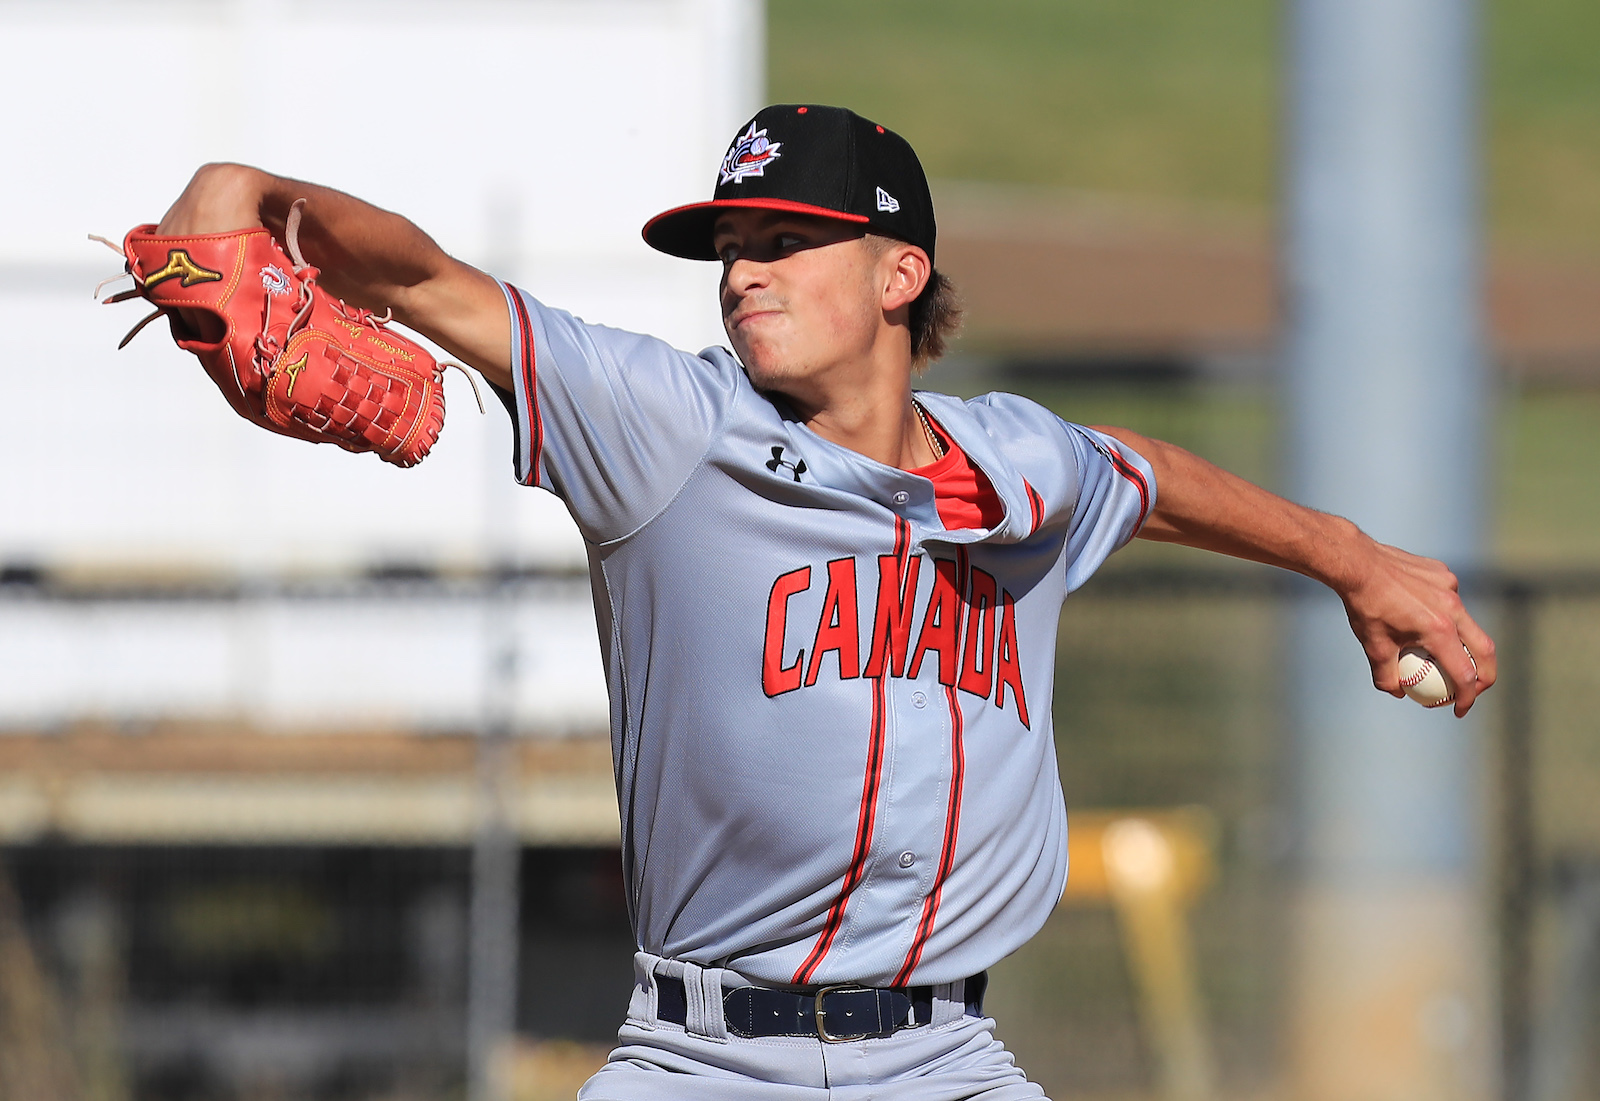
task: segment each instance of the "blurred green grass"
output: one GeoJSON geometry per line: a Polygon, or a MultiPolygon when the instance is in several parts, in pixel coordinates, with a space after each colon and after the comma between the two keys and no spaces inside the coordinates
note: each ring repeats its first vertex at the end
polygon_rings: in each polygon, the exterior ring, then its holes
{"type": "Polygon", "coordinates": [[[1264,203],[1271,191],[1275,16],[1273,0],[1215,0],[1208,4],[1112,0],[769,0],[769,89],[773,100],[841,102],[896,129],[911,141],[935,177],[1060,185],[1091,190],[1264,203]]]}
{"type": "Polygon", "coordinates": [[[1600,5],[1590,0],[1492,0],[1487,9],[1484,29],[1488,47],[1486,110],[1490,133],[1487,197],[1492,227],[1499,237],[1573,251],[1600,252],[1600,60],[1600,5]]]}
{"type": "MultiPolygon", "coordinates": [[[[1038,184],[1157,198],[1266,207],[1275,192],[1281,4],[1268,0],[1213,0],[1206,4],[1143,0],[769,0],[769,87],[772,100],[842,102],[892,127],[912,141],[935,177],[1038,184]]],[[[1600,252],[1600,4],[1588,0],[1489,0],[1483,13],[1487,182],[1490,227],[1497,238],[1589,253],[1600,252]]]]}

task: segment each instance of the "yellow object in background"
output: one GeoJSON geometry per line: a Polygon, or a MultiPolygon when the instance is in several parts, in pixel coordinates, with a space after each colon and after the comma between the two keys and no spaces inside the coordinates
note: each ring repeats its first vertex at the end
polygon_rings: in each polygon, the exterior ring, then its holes
{"type": "Polygon", "coordinates": [[[1215,821],[1200,807],[1171,810],[1073,812],[1069,817],[1069,876],[1062,905],[1109,903],[1115,911],[1127,960],[1137,986],[1141,1022],[1158,1064],[1155,1077],[1164,1101],[1204,1101],[1214,1094],[1215,1072],[1186,910],[1214,877],[1213,844],[1215,821]]]}

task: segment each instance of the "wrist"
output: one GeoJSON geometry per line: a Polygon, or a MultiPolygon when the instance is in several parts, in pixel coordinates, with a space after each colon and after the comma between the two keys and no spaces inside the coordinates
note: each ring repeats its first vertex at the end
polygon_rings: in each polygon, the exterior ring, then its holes
{"type": "Polygon", "coordinates": [[[1360,586],[1371,574],[1371,557],[1378,544],[1352,522],[1342,517],[1324,513],[1316,531],[1312,535],[1311,549],[1306,568],[1301,572],[1327,586],[1342,597],[1360,586]]]}
{"type": "Polygon", "coordinates": [[[164,217],[157,231],[162,235],[173,236],[230,232],[263,226],[262,212],[266,195],[273,178],[264,172],[238,164],[216,163],[203,166],[197,171],[181,196],[164,217]]]}

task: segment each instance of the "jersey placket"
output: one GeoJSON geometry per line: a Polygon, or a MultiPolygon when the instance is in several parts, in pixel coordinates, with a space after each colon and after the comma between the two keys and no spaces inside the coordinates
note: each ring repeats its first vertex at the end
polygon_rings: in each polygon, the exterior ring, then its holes
{"type": "MultiPolygon", "coordinates": [[[[933,932],[943,887],[953,869],[959,837],[959,827],[965,775],[965,721],[953,676],[947,684],[941,676],[940,690],[948,723],[949,739],[947,794],[943,826],[938,843],[938,862],[923,901],[911,945],[892,985],[907,985],[933,932]]],[[[959,546],[955,555],[958,601],[956,605],[958,618],[952,635],[953,667],[959,671],[970,593],[970,577],[967,549],[959,546]]]]}
{"type": "Polygon", "coordinates": [[[898,647],[874,625],[875,644],[885,649],[873,685],[873,715],[856,842],[851,861],[824,927],[792,981],[803,985],[817,980],[818,975],[856,980],[867,974],[895,974],[894,985],[909,981],[935,928],[941,892],[955,861],[965,769],[965,720],[952,676],[941,675],[946,665],[958,669],[968,593],[965,547],[956,548],[953,557],[933,556],[934,547],[915,542],[913,524],[897,516],[895,555],[904,603],[925,610],[941,585],[954,587],[953,621],[941,624],[949,634],[942,648],[925,650],[917,676],[910,675],[928,619],[914,617],[898,647]]]}

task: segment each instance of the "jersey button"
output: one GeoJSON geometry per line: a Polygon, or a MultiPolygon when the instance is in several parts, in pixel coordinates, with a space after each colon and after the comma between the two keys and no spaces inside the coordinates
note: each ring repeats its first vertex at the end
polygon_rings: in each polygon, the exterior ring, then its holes
{"type": "Polygon", "coordinates": [[[899,855],[898,862],[901,868],[910,868],[915,862],[916,858],[914,853],[910,851],[904,851],[899,855]]]}
{"type": "Polygon", "coordinates": [[[927,701],[927,696],[921,691],[913,692],[912,699],[913,706],[919,709],[925,708],[927,701]]]}
{"type": "Polygon", "coordinates": [[[909,500],[909,492],[903,491],[896,491],[892,496],[892,502],[896,505],[905,505],[909,500]]]}

